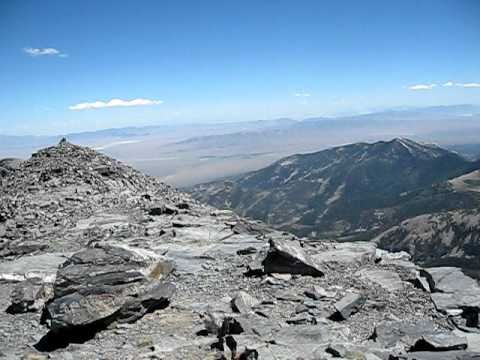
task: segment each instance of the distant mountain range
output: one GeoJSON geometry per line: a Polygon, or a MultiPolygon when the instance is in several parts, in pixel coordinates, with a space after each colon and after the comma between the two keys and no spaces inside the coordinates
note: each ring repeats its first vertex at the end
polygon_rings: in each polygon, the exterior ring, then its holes
{"type": "MultiPolygon", "coordinates": [[[[421,144],[408,139],[398,138],[392,140],[372,143],[358,143],[337,147],[314,153],[286,157],[263,169],[223,180],[195,186],[191,190],[194,197],[217,207],[232,209],[241,215],[261,220],[279,229],[314,238],[323,238],[340,240],[370,240],[376,236],[382,247],[392,250],[407,250],[419,261],[449,262],[440,253],[450,258],[454,242],[450,238],[453,225],[464,231],[460,242],[479,255],[478,236],[480,229],[477,211],[480,201],[480,163],[469,161],[455,153],[430,144],[421,144]],[[437,221],[442,225],[432,225],[431,221],[437,221]],[[428,226],[428,235],[424,234],[428,226]]],[[[461,245],[457,251],[462,259],[466,252],[461,245]]]]}
{"type": "Polygon", "coordinates": [[[307,153],[354,142],[372,142],[395,137],[407,137],[416,141],[436,143],[471,159],[477,159],[480,154],[480,107],[472,105],[455,105],[418,108],[404,107],[357,115],[326,118],[318,117],[299,120],[284,118],[268,120],[229,123],[161,124],[156,126],[119,128],[52,136],[10,136],[0,135],[0,157],[14,157],[25,158],[31,153],[43,147],[55,144],[64,136],[71,141],[103,152],[175,186],[184,187],[215,180],[263,168],[284,157],[297,153],[307,153]]]}

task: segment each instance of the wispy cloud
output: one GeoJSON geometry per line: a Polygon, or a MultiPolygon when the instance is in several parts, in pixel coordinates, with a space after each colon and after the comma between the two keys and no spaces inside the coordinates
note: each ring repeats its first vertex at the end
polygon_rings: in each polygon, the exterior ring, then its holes
{"type": "Polygon", "coordinates": [[[304,92],[297,92],[299,93],[294,93],[294,96],[297,97],[310,97],[311,95],[310,93],[304,92]]]}
{"type": "Polygon", "coordinates": [[[480,83],[476,83],[473,82],[469,83],[456,83],[455,86],[457,86],[465,88],[480,88],[480,83]]]}
{"type": "Polygon", "coordinates": [[[431,84],[419,84],[413,85],[409,87],[409,90],[415,91],[422,90],[431,90],[437,86],[437,85],[433,83],[431,84]]]}
{"type": "MultiPolygon", "coordinates": [[[[440,85],[443,87],[451,87],[472,88],[480,88],[480,83],[473,82],[463,83],[459,83],[451,81],[448,81],[440,85]]],[[[434,84],[422,84],[414,85],[409,87],[410,90],[431,90],[438,85],[434,84]]]]}
{"type": "Polygon", "coordinates": [[[73,105],[68,108],[71,110],[79,110],[96,109],[118,107],[145,106],[162,104],[164,102],[160,100],[154,100],[139,98],[131,100],[113,99],[108,101],[104,101],[86,102],[73,105]]]}
{"type": "Polygon", "coordinates": [[[55,48],[36,48],[28,47],[23,49],[24,52],[30,56],[34,57],[47,56],[56,56],[64,58],[68,57],[68,54],[64,53],[59,50],[55,48]]]}

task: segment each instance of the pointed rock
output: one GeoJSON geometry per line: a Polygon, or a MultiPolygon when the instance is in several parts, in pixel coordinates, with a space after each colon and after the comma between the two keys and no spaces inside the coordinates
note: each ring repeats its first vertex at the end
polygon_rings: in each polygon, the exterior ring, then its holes
{"type": "Polygon", "coordinates": [[[325,275],[317,263],[299,246],[297,242],[280,239],[269,239],[270,248],[268,253],[262,264],[266,273],[284,273],[315,276],[316,277],[325,275]]]}

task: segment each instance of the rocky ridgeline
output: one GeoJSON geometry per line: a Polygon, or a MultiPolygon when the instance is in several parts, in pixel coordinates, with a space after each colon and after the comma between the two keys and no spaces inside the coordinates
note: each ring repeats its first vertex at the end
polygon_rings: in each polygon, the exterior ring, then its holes
{"type": "Polygon", "coordinates": [[[153,179],[91,150],[62,141],[58,146],[40,151],[24,162],[14,162],[1,174],[0,233],[0,357],[11,359],[299,359],[476,359],[480,357],[480,338],[478,316],[480,305],[480,285],[456,268],[421,269],[411,262],[408,254],[385,252],[369,242],[345,243],[315,242],[269,229],[263,224],[240,218],[231,212],[205,206],[153,179]]]}

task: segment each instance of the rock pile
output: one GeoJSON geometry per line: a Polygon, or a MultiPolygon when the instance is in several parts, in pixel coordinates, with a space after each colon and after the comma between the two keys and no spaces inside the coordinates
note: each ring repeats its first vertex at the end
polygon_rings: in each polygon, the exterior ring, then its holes
{"type": "Polygon", "coordinates": [[[480,286],[456,268],[419,269],[405,253],[394,254],[377,249],[373,243],[335,243],[310,241],[269,229],[265,225],[240,218],[231,212],[203,205],[157,181],[96,152],[62,141],[58,146],[42,150],[3,175],[0,190],[0,356],[9,359],[27,358],[78,359],[331,359],[474,359],[480,357],[480,339],[478,319],[480,286]]]}

